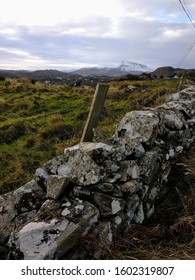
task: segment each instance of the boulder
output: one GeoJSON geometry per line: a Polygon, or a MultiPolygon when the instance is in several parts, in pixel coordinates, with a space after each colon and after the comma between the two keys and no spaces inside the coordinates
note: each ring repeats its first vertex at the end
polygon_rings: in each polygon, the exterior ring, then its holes
{"type": "Polygon", "coordinates": [[[137,157],[141,157],[145,152],[144,145],[151,146],[155,141],[158,133],[159,119],[158,115],[152,110],[147,110],[145,111],[134,111],[127,113],[120,123],[117,126],[115,133],[115,139],[118,140],[118,144],[123,147],[124,153],[127,156],[135,155],[137,157]]]}
{"type": "Polygon", "coordinates": [[[8,243],[10,248],[12,248],[12,253],[16,259],[33,260],[59,259],[61,257],[70,249],[78,243],[80,238],[88,233],[88,232],[97,221],[99,216],[99,212],[95,206],[85,201],[77,200],[72,204],[69,202],[64,203],[57,201],[47,200],[43,205],[40,210],[31,222],[26,224],[25,226],[18,231],[16,230],[12,232],[10,239],[8,243]]]}
{"type": "Polygon", "coordinates": [[[14,191],[0,196],[0,243],[5,244],[9,238],[10,234],[17,226],[21,226],[33,218],[45,199],[45,195],[42,189],[34,179],[23,186],[14,191]]]}

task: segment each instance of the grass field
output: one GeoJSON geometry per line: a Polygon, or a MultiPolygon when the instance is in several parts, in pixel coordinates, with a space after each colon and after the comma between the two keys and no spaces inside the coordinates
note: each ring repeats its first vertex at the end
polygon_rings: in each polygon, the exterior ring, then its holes
{"type": "MultiPolygon", "coordinates": [[[[20,186],[33,178],[35,170],[56,155],[62,154],[65,147],[78,143],[80,140],[87,117],[95,89],[88,86],[75,87],[54,85],[47,86],[39,82],[32,82],[26,79],[7,79],[4,81],[0,81],[0,156],[1,160],[0,165],[0,193],[4,193],[12,190],[20,186]]],[[[153,80],[151,81],[124,81],[120,82],[116,81],[110,82],[109,92],[106,100],[104,113],[98,127],[106,136],[111,136],[114,132],[116,122],[122,118],[126,112],[143,108],[143,107],[154,106],[164,101],[165,95],[176,91],[179,82],[175,80],[153,80]],[[135,85],[138,89],[136,92],[128,93],[124,89],[129,85],[135,85]]]]}

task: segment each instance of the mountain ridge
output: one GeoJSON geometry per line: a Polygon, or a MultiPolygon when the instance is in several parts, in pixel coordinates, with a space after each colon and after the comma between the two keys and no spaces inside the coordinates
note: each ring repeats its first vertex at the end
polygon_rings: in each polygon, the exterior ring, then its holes
{"type": "Polygon", "coordinates": [[[103,75],[111,77],[121,76],[127,74],[140,74],[144,72],[149,72],[153,71],[147,66],[146,65],[135,62],[129,61],[122,61],[120,65],[116,67],[87,67],[76,70],[70,73],[79,74],[85,76],[89,76],[94,75],[101,76],[103,75]]]}
{"type": "Polygon", "coordinates": [[[61,84],[66,83],[72,85],[84,83],[95,83],[101,81],[109,81],[110,79],[123,78],[127,78],[128,80],[128,75],[134,75],[138,77],[143,73],[147,73],[152,79],[165,77],[173,77],[177,75],[179,76],[183,75],[184,71],[186,72],[188,77],[195,80],[195,69],[189,69],[175,68],[171,66],[165,66],[157,68],[153,71],[145,65],[137,63],[131,62],[122,62],[120,66],[114,67],[89,67],[83,68],[69,72],[52,69],[40,70],[32,70],[34,71],[26,70],[8,70],[0,69],[0,78],[27,78],[36,81],[45,82],[49,82],[52,84],[61,84]]]}

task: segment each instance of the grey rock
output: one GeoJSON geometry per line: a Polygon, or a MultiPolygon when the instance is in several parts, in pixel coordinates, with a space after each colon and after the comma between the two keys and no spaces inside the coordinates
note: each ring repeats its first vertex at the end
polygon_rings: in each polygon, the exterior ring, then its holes
{"type": "Polygon", "coordinates": [[[47,197],[55,199],[59,198],[60,195],[64,193],[67,186],[68,186],[69,182],[70,181],[68,177],[56,175],[51,175],[48,177],[47,184],[47,197]]]}
{"type": "Polygon", "coordinates": [[[124,203],[123,199],[112,197],[102,193],[96,193],[96,191],[93,195],[94,201],[98,208],[102,217],[106,217],[115,215],[116,214],[122,210],[124,209],[124,203]]]}
{"type": "Polygon", "coordinates": [[[125,212],[123,211],[121,211],[117,213],[117,215],[111,218],[112,226],[113,235],[118,236],[120,236],[124,234],[124,232],[125,232],[129,229],[130,221],[129,223],[129,218],[125,212]]]}
{"type": "Polygon", "coordinates": [[[32,222],[28,223],[21,230],[12,233],[9,242],[9,246],[14,248],[14,254],[16,258],[19,256],[23,255],[23,259],[28,260],[35,260],[58,259],[77,243],[82,235],[86,235],[89,230],[98,219],[99,213],[95,207],[88,202],[78,201],[76,205],[69,206],[65,213],[66,208],[60,211],[59,202],[51,201],[47,201],[43,206],[42,211],[51,216],[45,220],[43,220],[43,213],[39,213],[32,222]],[[55,218],[53,218],[53,209],[58,209],[55,218]]]}
{"type": "Polygon", "coordinates": [[[119,161],[124,160],[129,156],[133,156],[137,158],[138,158],[142,157],[145,152],[145,150],[143,146],[138,139],[138,141],[133,141],[135,140],[130,141],[130,138],[128,139],[121,137],[119,138],[115,133],[116,140],[119,147],[117,150],[121,151],[118,154],[120,158],[119,161]]]}
{"type": "Polygon", "coordinates": [[[195,90],[193,86],[191,87],[189,87],[181,91],[171,95],[165,99],[167,100],[165,101],[174,101],[187,100],[191,100],[195,99],[195,90]]]}
{"type": "Polygon", "coordinates": [[[117,138],[119,138],[123,137],[129,145],[130,147],[134,145],[135,142],[138,147],[141,143],[150,144],[154,143],[158,130],[159,119],[157,115],[151,110],[147,110],[149,111],[134,111],[127,113],[120,123],[118,125],[115,134],[117,138]]]}
{"type": "Polygon", "coordinates": [[[125,203],[127,216],[128,216],[128,221],[131,222],[134,217],[135,213],[135,211],[137,208],[139,204],[139,199],[138,195],[134,194],[130,196],[126,199],[125,203]]]}
{"type": "Polygon", "coordinates": [[[98,234],[98,242],[96,245],[95,251],[93,254],[94,259],[99,260],[104,252],[104,251],[108,250],[113,240],[113,236],[111,222],[103,222],[105,223],[101,223],[98,227],[97,226],[94,232],[96,235],[97,236],[98,234]]]}
{"type": "Polygon", "coordinates": [[[46,169],[42,168],[37,168],[39,169],[36,169],[35,175],[39,177],[40,179],[47,180],[49,176],[49,174],[46,169]]]}
{"type": "Polygon", "coordinates": [[[124,182],[129,180],[130,179],[138,179],[140,175],[140,169],[136,162],[137,161],[132,160],[130,161],[122,161],[120,164],[120,171],[121,175],[120,182],[124,182]]]}
{"type": "Polygon", "coordinates": [[[62,155],[58,156],[54,158],[46,163],[45,164],[44,166],[48,173],[49,172],[51,174],[57,175],[58,174],[57,171],[59,167],[60,166],[67,162],[67,157],[63,156],[65,155],[62,155]]]}
{"type": "Polygon", "coordinates": [[[125,93],[130,93],[134,92],[139,91],[139,88],[135,86],[129,85],[126,87],[125,88],[125,93]]]}
{"type": "Polygon", "coordinates": [[[66,176],[70,178],[70,182],[78,185],[85,186],[92,185],[98,183],[104,176],[104,172],[103,168],[97,165],[89,155],[81,150],[76,148],[77,147],[73,147],[73,149],[70,149],[69,152],[65,151],[66,154],[68,154],[68,159],[67,163],[63,165],[58,167],[58,172],[61,171],[61,176],[66,176]],[[65,170],[65,175],[62,171],[62,169],[65,170]]]}
{"type": "Polygon", "coordinates": [[[35,212],[32,210],[38,210],[41,206],[44,200],[44,192],[36,182],[37,181],[33,180],[28,183],[14,191],[0,196],[0,203],[1,207],[0,216],[0,239],[2,243],[6,243],[11,233],[17,225],[21,225],[26,223],[27,221],[31,219],[35,212]]]}
{"type": "Polygon", "coordinates": [[[111,157],[110,156],[112,153],[113,146],[103,143],[95,143],[87,142],[83,142],[69,148],[66,148],[64,151],[65,155],[72,155],[74,151],[75,152],[80,151],[88,155],[92,158],[92,160],[99,164],[100,163],[101,163],[107,159],[111,157]]]}
{"type": "Polygon", "coordinates": [[[73,198],[75,197],[77,198],[86,199],[86,200],[91,198],[92,192],[92,187],[89,188],[87,185],[87,187],[79,186],[74,186],[73,191],[73,198]]]}
{"type": "Polygon", "coordinates": [[[138,182],[134,180],[130,180],[132,181],[128,181],[121,185],[120,186],[121,191],[128,195],[131,194],[137,193],[138,191],[142,189],[142,183],[138,182]]]}
{"type": "Polygon", "coordinates": [[[134,218],[133,216],[133,221],[138,224],[142,224],[144,220],[145,216],[143,206],[143,202],[140,202],[138,206],[135,211],[134,218]]]}
{"type": "Polygon", "coordinates": [[[110,194],[114,192],[115,188],[113,184],[109,183],[101,183],[103,184],[99,184],[95,186],[95,190],[101,192],[108,194],[110,194]]]}
{"type": "Polygon", "coordinates": [[[157,149],[156,150],[152,150],[145,153],[145,154],[140,160],[139,164],[141,172],[140,173],[143,179],[143,182],[147,184],[151,183],[151,182],[158,172],[159,172],[160,168],[160,164],[162,160],[161,150],[157,149]]]}
{"type": "Polygon", "coordinates": [[[162,124],[163,122],[163,126],[164,126],[170,130],[181,130],[183,127],[185,123],[185,122],[184,118],[182,114],[176,110],[176,111],[164,109],[164,108],[163,104],[159,109],[158,108],[161,119],[162,124]]]}
{"type": "Polygon", "coordinates": [[[108,173],[107,174],[104,179],[105,184],[106,183],[108,183],[112,184],[116,182],[121,178],[121,174],[119,173],[110,173],[112,172],[108,173]]]}

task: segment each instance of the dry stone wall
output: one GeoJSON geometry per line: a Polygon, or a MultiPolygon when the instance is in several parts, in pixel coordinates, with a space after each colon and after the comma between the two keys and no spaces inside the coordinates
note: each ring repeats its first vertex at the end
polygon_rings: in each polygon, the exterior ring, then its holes
{"type": "Polygon", "coordinates": [[[145,109],[141,111],[128,112],[117,126],[114,136],[101,143],[92,142],[82,143],[65,149],[64,154],[53,158],[41,168],[37,169],[35,179],[13,192],[0,196],[0,240],[1,256],[5,247],[5,255],[17,259],[58,259],[62,257],[66,258],[66,253],[79,242],[81,238],[92,232],[99,236],[99,243],[93,257],[100,258],[102,249],[109,245],[115,235],[120,235],[130,230],[132,223],[143,223],[144,219],[150,217],[155,211],[155,205],[158,200],[166,191],[166,184],[171,168],[184,152],[188,150],[194,142],[195,122],[195,87],[190,87],[168,97],[164,104],[153,109],[145,109]]]}

